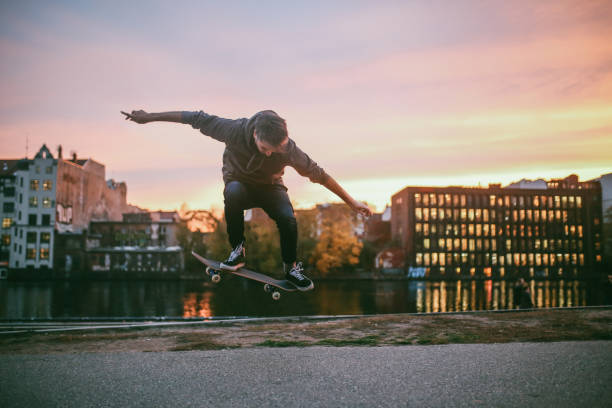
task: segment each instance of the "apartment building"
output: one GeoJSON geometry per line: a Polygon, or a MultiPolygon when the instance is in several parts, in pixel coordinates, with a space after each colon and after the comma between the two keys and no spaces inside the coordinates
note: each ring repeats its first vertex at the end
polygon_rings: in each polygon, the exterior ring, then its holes
{"type": "Polygon", "coordinates": [[[599,182],[579,182],[576,176],[544,183],[524,183],[506,188],[493,184],[486,188],[454,187],[407,187],[392,196],[392,239],[398,240],[404,253],[404,266],[409,275],[424,277],[474,277],[513,278],[518,276],[548,278],[561,277],[582,278],[600,272],[602,263],[602,217],[601,188],[599,182]]]}
{"type": "Polygon", "coordinates": [[[10,270],[20,271],[29,270],[47,271],[52,270],[55,262],[54,245],[58,234],[77,234],[87,227],[91,220],[99,219],[106,220],[121,219],[121,215],[129,210],[126,200],[127,188],[125,184],[105,180],[105,166],[91,159],[78,159],[75,153],[71,160],[63,160],[60,146],[57,159],[44,144],[32,159],[27,158],[16,160],[0,159],[1,177],[0,199],[1,203],[2,235],[1,262],[10,270]]]}

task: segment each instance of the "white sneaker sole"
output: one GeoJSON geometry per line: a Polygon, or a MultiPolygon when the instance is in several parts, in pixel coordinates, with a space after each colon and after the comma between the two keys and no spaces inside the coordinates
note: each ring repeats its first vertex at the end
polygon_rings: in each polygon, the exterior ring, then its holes
{"type": "Polygon", "coordinates": [[[291,283],[297,290],[305,292],[305,291],[309,291],[314,289],[314,284],[312,281],[311,284],[309,286],[305,287],[301,287],[290,281],[287,282],[291,283]]]}

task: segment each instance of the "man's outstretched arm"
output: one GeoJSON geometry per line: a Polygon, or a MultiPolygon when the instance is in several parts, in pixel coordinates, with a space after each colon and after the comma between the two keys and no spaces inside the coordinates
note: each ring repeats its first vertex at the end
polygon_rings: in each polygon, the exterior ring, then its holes
{"type": "Polygon", "coordinates": [[[327,179],[322,185],[331,191],[343,200],[352,209],[357,212],[367,217],[371,216],[372,214],[371,210],[363,203],[356,200],[341,187],[332,177],[328,175],[327,179]]]}
{"type": "Polygon", "coordinates": [[[143,124],[156,121],[160,121],[182,123],[182,111],[177,111],[154,113],[149,113],[142,110],[135,111],[134,110],[129,113],[122,111],[121,112],[125,117],[126,120],[130,120],[140,124],[143,124]]]}

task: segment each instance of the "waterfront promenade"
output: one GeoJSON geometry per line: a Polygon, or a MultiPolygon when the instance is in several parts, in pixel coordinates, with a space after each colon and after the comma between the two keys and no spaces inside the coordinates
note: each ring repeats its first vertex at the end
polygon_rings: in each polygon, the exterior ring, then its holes
{"type": "Polygon", "coordinates": [[[138,353],[105,353],[14,355],[0,355],[0,407],[56,406],[69,407],[125,407],[177,406],[184,407],[301,406],[328,407],[332,406],[519,407],[606,407],[612,399],[612,340],[573,342],[482,344],[456,344],[421,346],[267,348],[174,352],[138,353]]]}

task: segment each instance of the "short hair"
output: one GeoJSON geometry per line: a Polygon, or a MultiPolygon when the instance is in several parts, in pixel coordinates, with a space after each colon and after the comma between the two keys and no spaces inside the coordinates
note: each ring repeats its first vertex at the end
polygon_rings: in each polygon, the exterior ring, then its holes
{"type": "Polygon", "coordinates": [[[273,146],[279,146],[288,136],[286,121],[273,111],[268,110],[257,113],[255,124],[255,131],[258,138],[273,146]]]}

